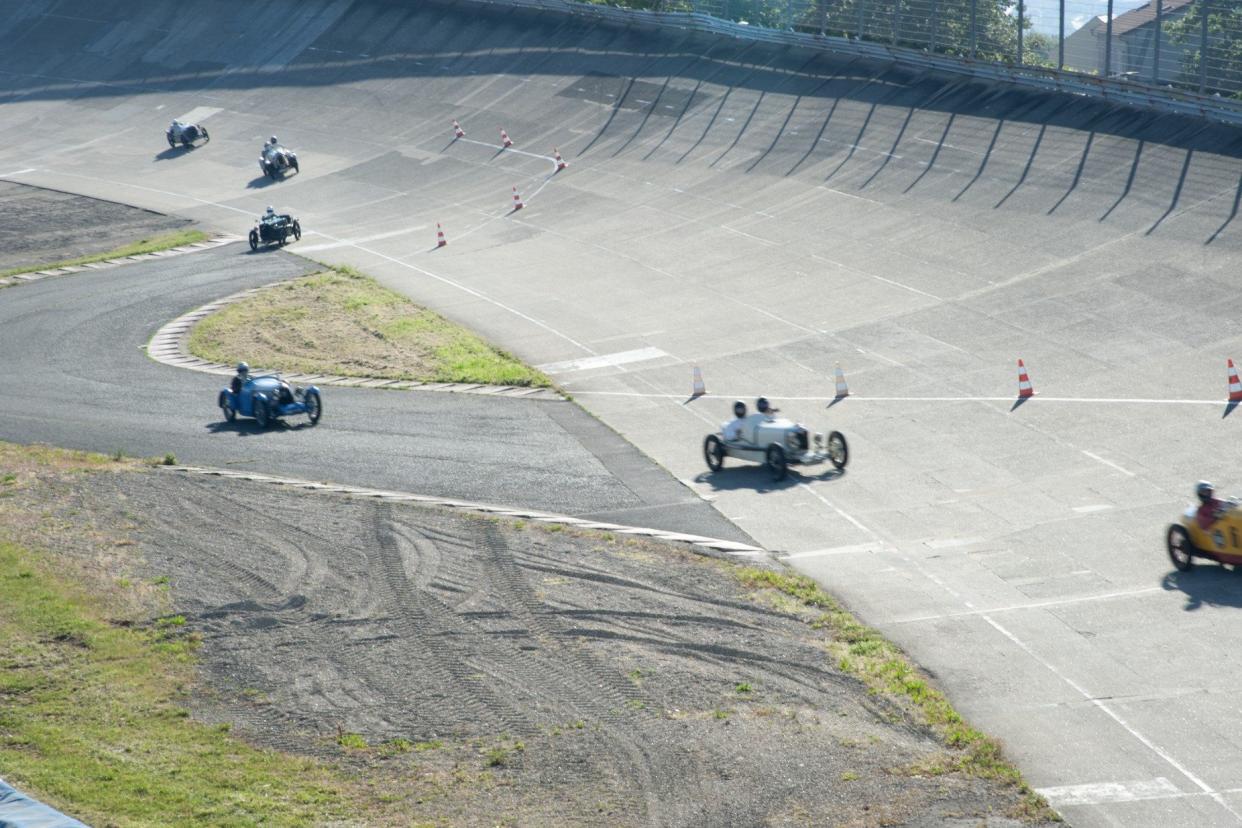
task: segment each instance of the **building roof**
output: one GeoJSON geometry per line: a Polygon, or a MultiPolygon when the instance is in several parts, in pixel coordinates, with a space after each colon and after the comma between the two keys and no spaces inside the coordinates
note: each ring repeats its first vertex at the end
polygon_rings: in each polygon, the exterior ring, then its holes
{"type": "MultiPolygon", "coordinates": [[[[1149,0],[1145,4],[1115,17],[1113,21],[1113,32],[1114,36],[1122,35],[1154,22],[1156,18],[1156,0],[1149,0]]],[[[1195,0],[1163,0],[1162,18],[1177,12],[1178,16],[1187,9],[1195,0]]]]}

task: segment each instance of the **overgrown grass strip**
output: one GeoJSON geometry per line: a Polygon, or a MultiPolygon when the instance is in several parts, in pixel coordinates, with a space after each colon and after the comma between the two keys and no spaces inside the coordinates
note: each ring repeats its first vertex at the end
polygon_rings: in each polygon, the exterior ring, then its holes
{"type": "Polygon", "coordinates": [[[162,234],[138,241],[104,252],[46,264],[28,265],[0,271],[0,278],[30,272],[51,270],[161,251],[206,240],[209,236],[201,230],[187,229],[162,234]]]}
{"type": "Polygon", "coordinates": [[[343,267],[271,287],[244,300],[229,305],[198,323],[191,332],[187,348],[197,357],[227,365],[241,361],[278,371],[427,382],[464,383],[529,387],[550,387],[550,379],[468,330],[386,288],[351,268],[343,267]]]}

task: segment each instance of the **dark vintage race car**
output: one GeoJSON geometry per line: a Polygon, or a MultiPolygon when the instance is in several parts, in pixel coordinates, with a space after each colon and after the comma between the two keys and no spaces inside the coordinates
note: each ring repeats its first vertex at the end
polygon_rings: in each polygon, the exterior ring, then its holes
{"type": "Polygon", "coordinates": [[[301,236],[301,229],[299,221],[288,214],[264,215],[249,232],[249,243],[252,251],[257,250],[260,244],[265,245],[277,244],[282,246],[286,244],[290,236],[295,240],[299,240],[301,236]]]}
{"type": "Polygon", "coordinates": [[[311,425],[317,424],[322,414],[322,403],[319,389],[312,385],[304,389],[292,387],[277,375],[261,375],[251,377],[241,385],[240,391],[236,393],[228,386],[218,393],[218,405],[227,421],[233,422],[238,415],[253,417],[260,428],[265,428],[282,417],[306,414],[311,425]]]}
{"type": "Polygon", "coordinates": [[[170,148],[174,148],[179,145],[188,148],[196,145],[196,142],[207,143],[210,139],[209,133],[204,126],[197,124],[187,124],[174,120],[166,132],[166,138],[170,148]]]}
{"type": "Polygon", "coordinates": [[[296,153],[278,144],[266,144],[259,159],[259,165],[264,174],[273,179],[286,175],[289,170],[300,172],[299,162],[296,153]]]}

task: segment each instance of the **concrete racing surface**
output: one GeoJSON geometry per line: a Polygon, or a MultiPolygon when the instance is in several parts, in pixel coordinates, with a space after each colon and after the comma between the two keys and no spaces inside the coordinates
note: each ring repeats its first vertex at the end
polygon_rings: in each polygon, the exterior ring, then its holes
{"type": "MultiPolygon", "coordinates": [[[[1225,408],[1225,359],[1242,355],[1237,323],[1242,134],[1224,127],[863,61],[673,31],[619,30],[549,14],[460,5],[327,2],[43,3],[10,1],[0,22],[0,177],[112,198],[241,233],[266,204],[296,211],[308,233],[296,249],[321,259],[355,264],[548,371],[593,413],[714,502],[724,516],[833,590],[936,675],[966,717],[1001,738],[1029,778],[1076,825],[1240,825],[1238,665],[1238,581],[1214,565],[1174,574],[1163,551],[1163,534],[1203,477],[1231,493],[1239,484],[1238,414],[1225,408]],[[755,468],[706,475],[700,442],[727,417],[731,399],[764,394],[813,429],[840,428],[851,441],[851,466],[840,478],[812,471],[773,485],[755,468]],[[259,176],[257,149],[272,132],[300,155],[301,173],[277,184],[259,176]],[[210,125],[212,143],[194,151],[167,150],[162,129],[182,114],[210,125]],[[1016,359],[1025,359],[1038,396],[1016,407],[1016,359]],[[841,362],[854,396],[830,408],[833,363],[841,362]],[[689,403],[691,366],[702,368],[709,395],[689,403]],[[553,147],[571,164],[556,174],[553,147]],[[437,221],[449,246],[434,250],[437,221]],[[527,206],[511,211],[515,185],[527,206]],[[516,146],[499,151],[502,127],[516,146]]],[[[309,440],[280,435],[283,456],[313,456],[309,440]]]]}

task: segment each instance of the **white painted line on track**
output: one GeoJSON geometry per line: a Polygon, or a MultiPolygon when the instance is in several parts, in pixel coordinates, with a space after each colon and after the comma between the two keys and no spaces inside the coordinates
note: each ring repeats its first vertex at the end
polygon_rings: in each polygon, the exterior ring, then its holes
{"type": "Polygon", "coordinates": [[[1124,468],[1117,464],[1086,450],[1080,450],[1082,454],[1130,477],[1135,477],[1136,474],[1124,468]]]}
{"type": "Polygon", "coordinates": [[[959,538],[936,539],[925,541],[924,545],[933,550],[958,548],[982,542],[986,539],[977,537],[965,537],[959,538]]]}
{"type": "Polygon", "coordinates": [[[1045,797],[1053,807],[1115,803],[1178,796],[1183,794],[1174,784],[1164,777],[1158,777],[1151,780],[1141,780],[1125,782],[1107,782],[1062,786],[1036,789],[1036,792],[1045,797]]]}
{"type": "Polygon", "coordinates": [[[198,123],[224,110],[219,107],[198,106],[175,119],[183,123],[194,124],[198,123]]]}
{"type": "Polygon", "coordinates": [[[1082,514],[1086,514],[1110,510],[1114,508],[1114,506],[1107,504],[1091,504],[1093,505],[1088,505],[1073,507],[1072,511],[1082,514]]]}
{"type": "Polygon", "coordinates": [[[848,545],[783,555],[778,556],[780,560],[786,561],[846,554],[857,554],[874,553],[883,549],[883,545],[872,542],[867,543],[848,545]]]}
{"type": "MultiPolygon", "coordinates": [[[[1157,405],[1197,405],[1222,406],[1227,404],[1221,400],[1161,399],[1133,398],[1092,398],[1046,397],[1035,397],[1040,403],[1057,403],[1157,405]]],[[[848,401],[871,402],[927,403],[932,402],[998,402],[1011,403],[1015,401],[1015,396],[992,397],[982,396],[927,397],[909,396],[868,396],[858,395],[851,391],[848,401]]],[[[682,399],[685,394],[610,391],[576,390],[575,394],[579,395],[682,399]]],[[[781,400],[799,402],[831,402],[836,398],[832,396],[780,396],[781,400]]],[[[756,396],[751,392],[726,393],[722,392],[712,392],[711,396],[722,398],[743,398],[756,396]]]]}
{"type": "Polygon", "coordinates": [[[645,347],[645,348],[566,361],[550,363],[536,366],[537,369],[547,373],[560,373],[618,366],[626,364],[657,359],[670,356],[667,352],[655,347],[645,347]]]}
{"type": "Polygon", "coordinates": [[[0,178],[4,178],[12,176],[21,175],[26,173],[35,172],[37,168],[28,168],[9,172],[0,173],[0,178]]]}
{"type": "MultiPolygon", "coordinates": [[[[316,252],[350,246],[356,244],[383,240],[423,230],[428,230],[430,225],[418,225],[418,226],[342,241],[311,245],[299,245],[298,252],[316,252]]],[[[303,234],[309,236],[323,234],[312,230],[303,234]]]]}
{"type": "Polygon", "coordinates": [[[884,622],[890,624],[901,624],[922,623],[957,618],[973,617],[989,613],[997,613],[1016,612],[1126,598],[1166,592],[1163,587],[1156,586],[1098,594],[997,607],[948,613],[929,614],[905,618],[897,618],[884,622]]]}

